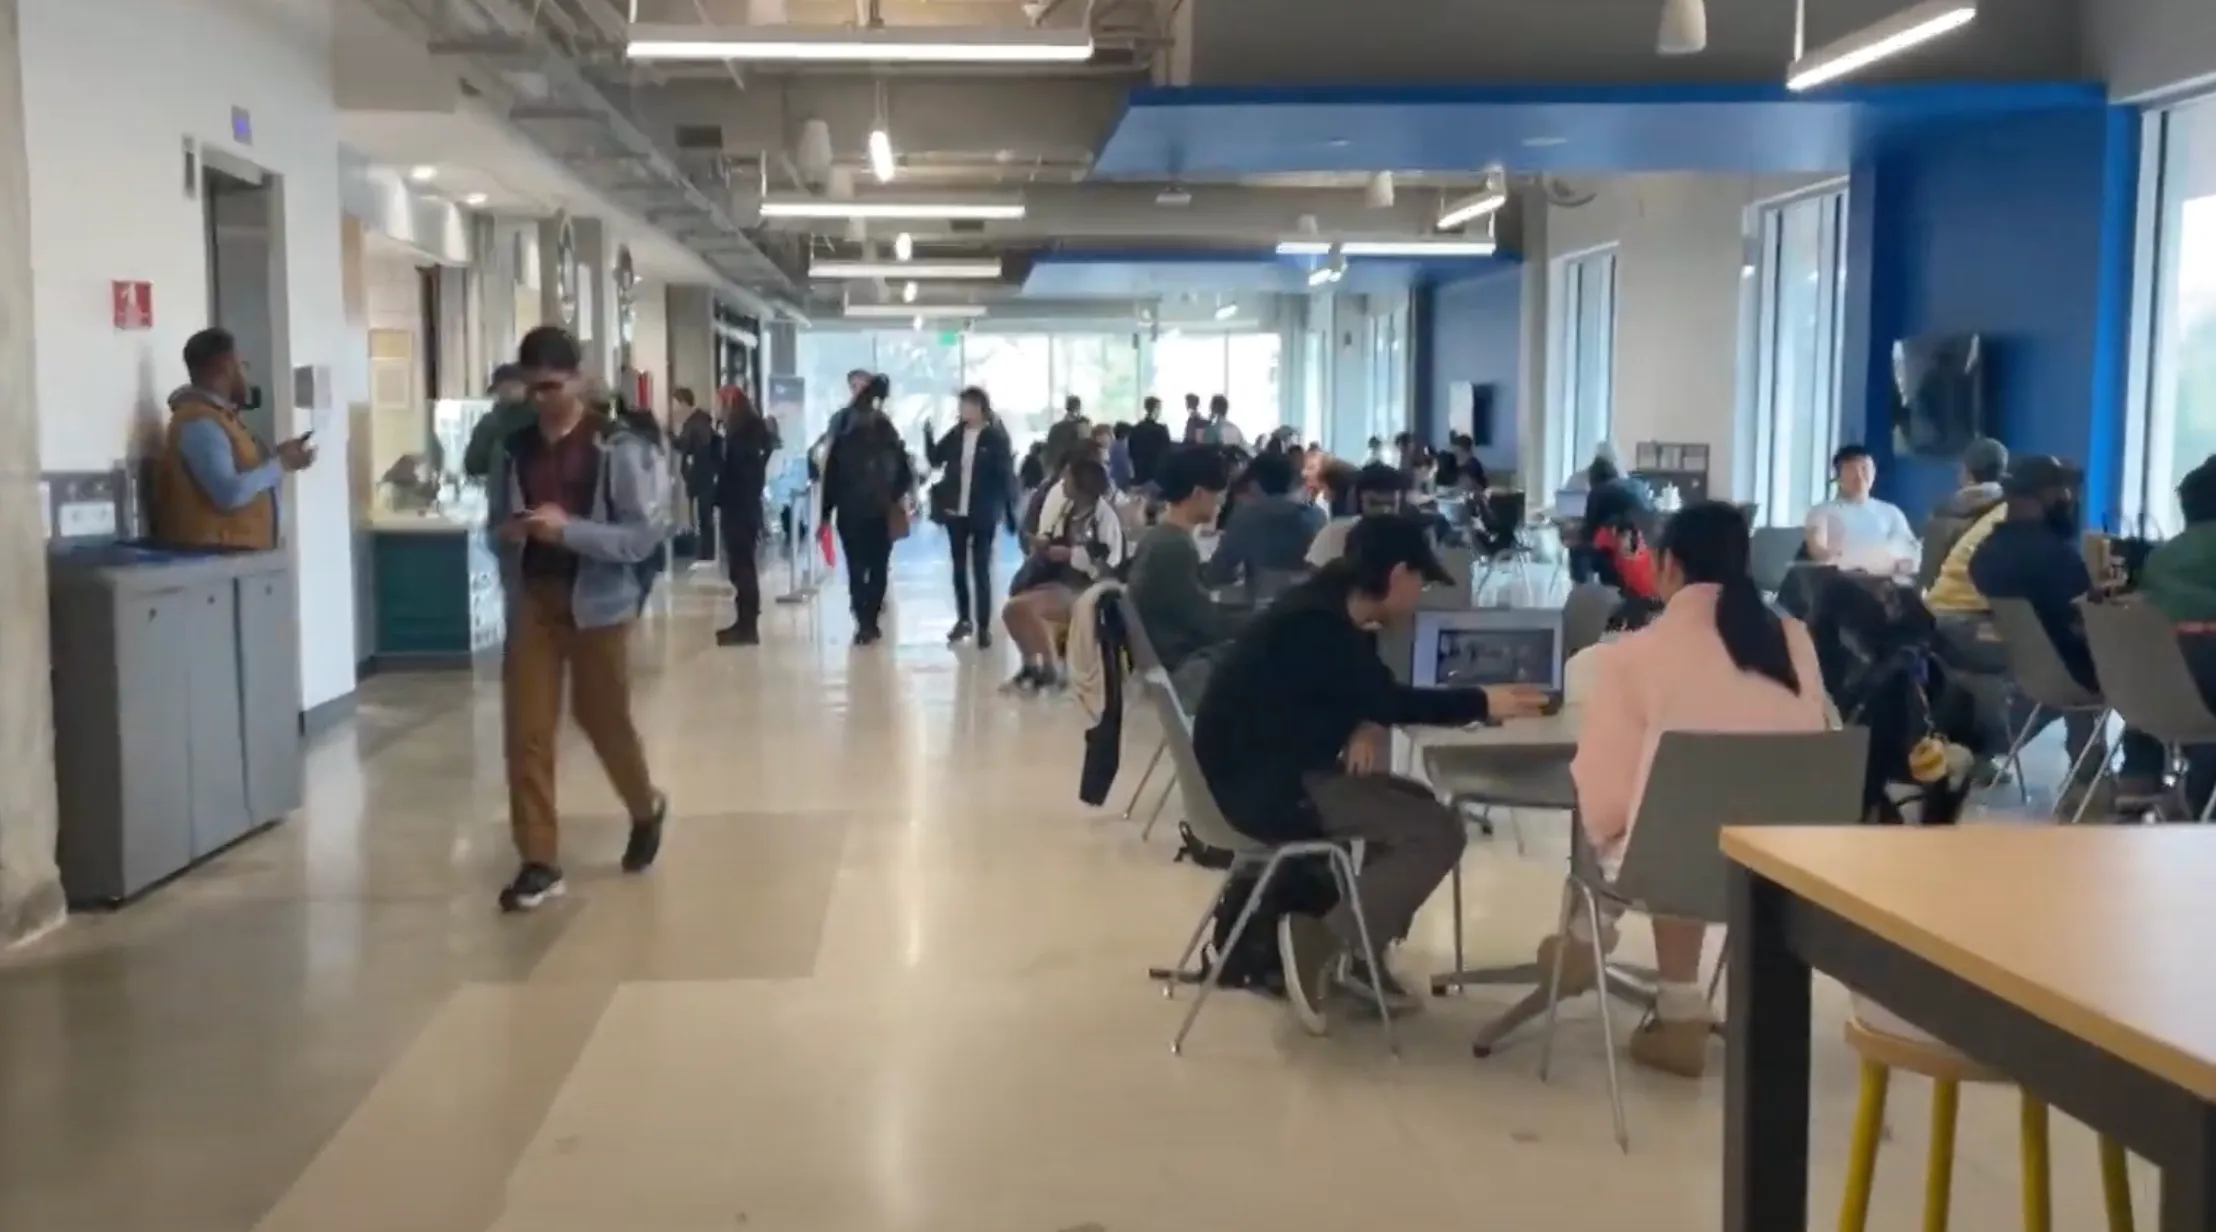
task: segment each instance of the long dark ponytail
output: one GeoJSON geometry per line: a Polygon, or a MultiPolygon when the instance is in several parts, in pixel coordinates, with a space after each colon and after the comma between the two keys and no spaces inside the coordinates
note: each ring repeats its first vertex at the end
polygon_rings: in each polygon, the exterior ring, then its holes
{"type": "Polygon", "coordinates": [[[1715,500],[1692,505],[1672,516],[1661,537],[1658,551],[1676,561],[1686,584],[1716,584],[1720,589],[1716,612],[1716,630],[1734,664],[1742,670],[1765,676],[1797,694],[1801,686],[1781,620],[1768,606],[1749,574],[1751,528],[1745,515],[1736,506],[1715,500]]]}

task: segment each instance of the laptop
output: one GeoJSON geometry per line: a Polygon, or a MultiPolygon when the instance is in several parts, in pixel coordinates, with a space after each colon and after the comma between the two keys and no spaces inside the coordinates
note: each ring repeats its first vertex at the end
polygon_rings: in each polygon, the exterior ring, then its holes
{"type": "Polygon", "coordinates": [[[1589,491],[1581,490],[1562,489],[1556,492],[1553,502],[1553,514],[1559,520],[1582,520],[1585,516],[1589,495],[1589,491]]]}
{"type": "Polygon", "coordinates": [[[1533,685],[1560,697],[1564,687],[1562,611],[1549,608],[1474,608],[1462,610],[1420,610],[1414,615],[1408,681],[1418,688],[1470,688],[1510,684],[1533,685]]]}

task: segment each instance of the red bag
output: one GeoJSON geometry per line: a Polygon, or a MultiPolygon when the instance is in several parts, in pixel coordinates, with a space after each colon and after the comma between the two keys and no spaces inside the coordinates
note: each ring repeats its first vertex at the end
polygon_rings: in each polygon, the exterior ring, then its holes
{"type": "Polygon", "coordinates": [[[833,528],[828,523],[819,527],[817,537],[820,550],[827,567],[836,563],[836,556],[834,545],[833,528]]]}
{"type": "Polygon", "coordinates": [[[1659,600],[1656,564],[1652,552],[1637,535],[1619,535],[1613,528],[1604,528],[1593,535],[1592,546],[1608,555],[1621,582],[1624,593],[1628,596],[1652,600],[1659,600]]]}

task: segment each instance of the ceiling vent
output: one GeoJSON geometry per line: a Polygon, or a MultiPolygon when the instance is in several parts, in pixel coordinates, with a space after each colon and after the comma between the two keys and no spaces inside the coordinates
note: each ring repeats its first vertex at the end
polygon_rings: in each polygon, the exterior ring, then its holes
{"type": "Polygon", "coordinates": [[[720,153],[724,148],[724,134],[721,126],[713,124],[686,124],[677,126],[674,133],[675,144],[680,151],[711,151],[720,153]]]}

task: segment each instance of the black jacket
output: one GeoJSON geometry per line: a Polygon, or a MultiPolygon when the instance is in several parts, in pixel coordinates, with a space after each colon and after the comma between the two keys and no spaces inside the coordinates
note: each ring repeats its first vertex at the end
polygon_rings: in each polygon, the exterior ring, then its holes
{"type": "Polygon", "coordinates": [[[1171,440],[1166,426],[1155,420],[1143,420],[1132,426],[1126,442],[1128,454],[1131,462],[1133,483],[1141,485],[1153,482],[1158,474],[1160,465],[1171,447],[1171,440]]]}
{"type": "Polygon", "coordinates": [[[1315,837],[1319,832],[1306,792],[1306,776],[1334,772],[1358,726],[1459,725],[1488,717],[1487,699],[1482,690],[1418,689],[1399,685],[1379,654],[1376,636],[1354,625],[1347,611],[1351,577],[1336,563],[1284,595],[1240,632],[1210,677],[1195,720],[1193,753],[1227,821],[1243,833],[1269,843],[1315,837]]]}
{"type": "Polygon", "coordinates": [[[780,446],[779,431],[776,422],[756,413],[747,413],[728,420],[721,444],[713,491],[717,505],[726,514],[759,514],[766,485],[768,461],[780,446]]]}
{"type": "Polygon", "coordinates": [[[968,507],[953,508],[960,497],[963,427],[959,422],[926,447],[926,465],[943,473],[932,489],[932,512],[936,515],[963,517],[988,524],[1002,521],[1012,526],[1015,522],[1017,485],[1011,441],[998,423],[987,423],[982,429],[973,459],[968,507]]]}
{"type": "Polygon", "coordinates": [[[823,470],[824,503],[827,516],[843,523],[887,519],[894,504],[904,500],[914,487],[914,472],[906,447],[890,420],[881,414],[871,414],[867,418],[849,417],[830,445],[823,470]]]}

